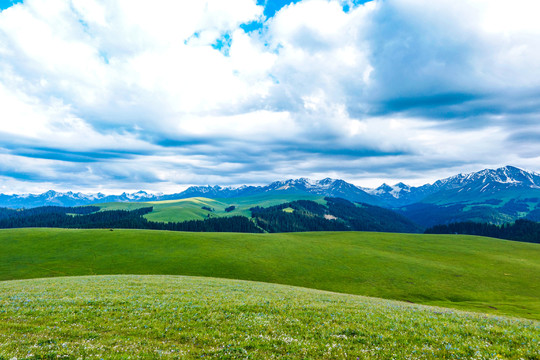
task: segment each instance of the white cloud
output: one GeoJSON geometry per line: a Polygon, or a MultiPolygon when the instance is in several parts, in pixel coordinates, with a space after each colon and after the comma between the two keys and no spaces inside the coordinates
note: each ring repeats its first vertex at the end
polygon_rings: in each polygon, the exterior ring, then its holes
{"type": "MultiPolygon", "coordinates": [[[[0,24],[4,42],[9,44],[4,61],[31,84],[21,84],[30,89],[35,81],[47,85],[32,89],[36,95],[46,97],[53,95],[76,107],[78,111],[91,113],[104,118],[106,122],[116,121],[120,124],[130,123],[134,119],[112,118],[106,113],[119,106],[128,114],[144,111],[156,112],[161,115],[165,109],[172,113],[212,110],[247,97],[252,91],[259,92],[257,83],[243,81],[236,73],[243,71],[229,59],[211,46],[223,33],[235,31],[239,24],[261,18],[262,9],[249,0],[236,0],[225,4],[220,0],[192,2],[161,1],[151,5],[142,1],[74,2],[72,7],[68,1],[50,1],[30,0],[22,6],[16,6],[2,13],[0,24]],[[206,43],[193,46],[184,43],[190,38],[206,32],[212,34],[206,43]],[[144,101],[149,95],[154,97],[157,103],[144,101]]],[[[244,41],[244,50],[249,50],[249,42],[244,41]]],[[[240,44],[239,49],[240,56],[244,55],[240,44]]],[[[233,40],[243,38],[239,34],[233,40]]],[[[253,68],[248,72],[253,76],[253,68]]]]}
{"type": "Polygon", "coordinates": [[[372,69],[368,59],[369,51],[366,40],[361,36],[369,24],[369,15],[377,7],[373,4],[361,6],[347,13],[343,12],[340,3],[335,1],[312,0],[297,3],[284,8],[269,22],[268,37],[272,46],[279,54],[273,73],[282,85],[279,90],[286,91],[288,96],[295,96],[299,98],[312,97],[314,93],[325,92],[327,97],[336,102],[345,103],[348,97],[361,95],[372,69]]]}
{"type": "Polygon", "coordinates": [[[539,10],[538,2],[533,0],[506,1],[502,0],[436,1],[412,0],[397,0],[380,6],[370,34],[372,38],[372,48],[376,49],[372,60],[376,75],[381,83],[382,96],[415,96],[428,93],[461,92],[483,92],[487,93],[540,85],[540,70],[534,65],[540,61],[540,24],[534,16],[539,10]]]}
{"type": "Polygon", "coordinates": [[[179,133],[191,135],[198,137],[206,137],[217,138],[221,140],[233,139],[234,140],[242,140],[246,143],[256,143],[260,144],[268,142],[271,143],[277,141],[289,141],[294,142],[298,136],[302,136],[303,129],[299,127],[291,118],[289,113],[285,112],[280,113],[265,111],[256,111],[251,113],[229,116],[211,116],[194,118],[179,124],[179,133]]]}
{"type": "MultiPolygon", "coordinates": [[[[89,187],[92,181],[119,185],[123,180],[141,186],[174,187],[176,183],[217,182],[267,182],[278,176],[304,176],[328,174],[357,181],[369,173],[392,179],[398,174],[433,174],[431,169],[506,164],[537,167],[533,137],[522,134],[539,134],[537,95],[540,91],[540,24],[535,17],[539,9],[536,1],[471,0],[466,2],[414,0],[374,1],[343,11],[344,0],[306,0],[284,7],[272,18],[263,20],[263,8],[253,0],[156,1],[152,3],[130,0],[27,0],[0,13],[0,118],[1,158],[17,156],[51,171],[46,174],[35,171],[35,180],[50,185],[54,177],[89,187]],[[239,25],[253,21],[264,21],[262,30],[246,33],[239,25]],[[219,40],[224,43],[222,50],[214,46],[219,40]]],[[[18,173],[13,166],[5,168],[6,173],[18,173]]]]}

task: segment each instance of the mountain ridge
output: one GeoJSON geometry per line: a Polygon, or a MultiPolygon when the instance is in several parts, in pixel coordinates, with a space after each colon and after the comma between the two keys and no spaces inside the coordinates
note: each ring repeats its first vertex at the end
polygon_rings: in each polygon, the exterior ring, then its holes
{"type": "Polygon", "coordinates": [[[540,174],[512,166],[505,166],[497,169],[486,169],[476,172],[459,174],[416,187],[410,186],[400,182],[394,185],[383,184],[374,189],[360,187],[340,179],[326,178],[317,181],[303,178],[275,181],[267,185],[261,186],[248,185],[234,186],[207,185],[203,186],[191,186],[181,192],[172,194],[152,194],[141,190],[133,193],[125,192],[119,195],[109,195],[101,193],[85,194],[78,192],[58,192],[50,190],[41,194],[0,194],[0,206],[13,208],[22,207],[33,207],[49,205],[70,206],[88,205],[109,202],[136,202],[172,200],[203,196],[209,198],[235,198],[270,193],[310,194],[344,198],[352,201],[390,208],[398,208],[417,203],[442,204],[471,201],[478,198],[485,199],[509,192],[521,191],[523,196],[530,192],[536,196],[536,192],[540,190],[540,174]]]}

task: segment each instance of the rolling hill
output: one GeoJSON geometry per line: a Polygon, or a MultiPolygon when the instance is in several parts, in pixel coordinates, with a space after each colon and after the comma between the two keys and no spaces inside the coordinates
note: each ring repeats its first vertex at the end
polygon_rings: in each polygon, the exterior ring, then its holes
{"type": "Polygon", "coordinates": [[[0,280],[8,280],[63,276],[135,274],[189,275],[249,280],[300,286],[324,290],[377,297],[498,314],[540,319],[540,245],[468,236],[338,232],[262,234],[212,233],[191,233],[139,230],[10,229],[0,231],[0,280]]]}
{"type": "Polygon", "coordinates": [[[471,358],[538,359],[538,341],[540,330],[537,322],[476,314],[351,295],[333,293],[280,285],[232,280],[175,276],[92,276],[0,282],[0,359],[104,358],[108,359],[145,358],[176,359],[214,358],[225,359],[266,359],[275,358],[298,359],[392,359],[471,358]]]}
{"type": "Polygon", "coordinates": [[[290,194],[279,197],[264,195],[226,199],[191,198],[187,199],[155,202],[96,204],[102,211],[113,210],[132,210],[151,206],[154,210],[143,216],[150,221],[163,222],[174,222],[190,220],[203,220],[208,218],[238,216],[251,217],[261,230],[269,232],[313,231],[336,230],[345,231],[350,230],[371,231],[404,232],[408,233],[421,232],[422,228],[412,222],[405,217],[388,209],[366,204],[354,204],[344,199],[290,194]]]}
{"type": "Polygon", "coordinates": [[[251,217],[251,212],[249,209],[256,206],[265,207],[273,206],[292,201],[301,200],[308,200],[320,203],[325,203],[324,197],[316,195],[282,194],[279,196],[268,194],[260,194],[258,195],[235,198],[225,198],[213,199],[202,197],[198,197],[175,200],[156,201],[144,202],[134,202],[95,204],[103,210],[131,210],[151,206],[153,207],[153,211],[144,217],[150,221],[165,222],[173,222],[189,220],[202,220],[208,217],[220,217],[240,215],[241,216],[251,217]],[[224,210],[233,205],[235,210],[229,211],[224,210]],[[203,209],[203,207],[210,208],[210,211],[203,209]]]}

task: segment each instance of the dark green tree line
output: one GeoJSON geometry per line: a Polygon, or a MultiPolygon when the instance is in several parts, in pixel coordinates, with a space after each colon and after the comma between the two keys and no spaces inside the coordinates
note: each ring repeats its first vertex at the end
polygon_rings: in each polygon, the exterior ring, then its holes
{"type": "Polygon", "coordinates": [[[444,225],[436,225],[426,230],[425,233],[432,234],[462,234],[484,236],[517,241],[537,243],[540,243],[540,223],[524,219],[520,219],[515,222],[502,225],[496,225],[487,223],[465,222],[461,222],[444,225]]]}

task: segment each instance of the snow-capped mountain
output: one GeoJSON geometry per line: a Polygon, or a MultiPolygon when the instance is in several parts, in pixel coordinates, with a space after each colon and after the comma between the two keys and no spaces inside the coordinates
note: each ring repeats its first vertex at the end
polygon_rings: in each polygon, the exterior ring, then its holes
{"type": "Polygon", "coordinates": [[[231,198],[236,197],[253,195],[261,192],[259,188],[260,187],[243,185],[239,187],[234,187],[230,186],[224,187],[218,185],[212,186],[209,185],[205,186],[192,186],[180,193],[172,194],[163,196],[161,200],[169,200],[185,198],[196,197],[219,198],[231,198]]]}
{"type": "Polygon", "coordinates": [[[528,171],[511,166],[507,166],[496,169],[487,169],[477,172],[466,174],[461,174],[437,181],[433,185],[438,191],[459,189],[460,192],[466,192],[477,191],[481,193],[495,193],[499,191],[514,188],[523,188],[540,189],[540,174],[528,171]]]}
{"type": "Polygon", "coordinates": [[[418,202],[436,190],[432,189],[431,185],[427,184],[420,187],[412,187],[401,182],[391,186],[385,183],[375,189],[367,189],[366,192],[377,197],[383,201],[389,206],[393,207],[397,207],[418,202]]]}
{"type": "Polygon", "coordinates": [[[170,200],[194,197],[223,198],[231,198],[267,194],[308,194],[343,198],[353,201],[394,208],[421,202],[425,203],[448,204],[465,201],[469,202],[501,196],[514,196],[534,198],[540,193],[540,174],[509,166],[496,169],[488,169],[468,174],[460,174],[418,187],[412,187],[400,182],[392,186],[384,184],[375,189],[362,188],[342,180],[327,178],[320,180],[312,180],[304,178],[277,181],[265,186],[253,186],[243,185],[238,187],[206,186],[193,186],[179,193],[165,195],[161,194],[152,194],[142,191],[118,195],[88,194],[69,192],[62,193],[51,190],[41,194],[8,195],[0,194],[0,206],[13,208],[32,207],[48,205],[75,206],[109,202],[132,202],[170,200]]]}
{"type": "Polygon", "coordinates": [[[454,203],[458,201],[474,201],[478,198],[484,198],[516,190],[525,193],[529,190],[540,189],[540,174],[509,166],[496,169],[486,169],[481,171],[465,174],[460,174],[418,187],[411,187],[402,183],[396,184],[392,186],[384,184],[375,189],[366,189],[368,193],[379,198],[392,207],[397,207],[420,202],[454,203]]]}
{"type": "Polygon", "coordinates": [[[160,194],[155,195],[140,191],[133,193],[124,193],[120,195],[86,194],[69,192],[63,193],[51,191],[42,194],[8,195],[0,194],[0,206],[15,208],[43,206],[47,205],[68,206],[76,206],[109,202],[133,202],[170,200],[194,197],[221,198],[229,198],[249,196],[261,194],[308,194],[335,197],[341,197],[351,200],[376,205],[385,205],[380,199],[367,193],[360,188],[343,180],[326,178],[322,180],[314,181],[304,178],[273,182],[265,186],[249,186],[245,185],[237,187],[205,186],[193,186],[180,193],[165,195],[160,194]]]}
{"type": "Polygon", "coordinates": [[[455,203],[481,201],[487,199],[496,199],[501,200],[527,198],[534,198],[538,197],[540,189],[540,174],[528,171],[511,166],[506,166],[496,169],[486,169],[481,171],[465,174],[460,174],[434,182],[429,188],[425,197],[421,201],[427,203],[450,204],[455,203]]]}
{"type": "Polygon", "coordinates": [[[301,178],[299,179],[293,179],[275,182],[263,188],[263,192],[280,191],[285,191],[295,193],[304,193],[324,196],[345,198],[351,201],[363,202],[374,205],[385,205],[382,201],[376,197],[369,194],[361,188],[354,185],[343,180],[327,178],[320,180],[312,180],[305,178],[301,178]]]}
{"type": "Polygon", "coordinates": [[[102,193],[90,194],[84,194],[79,192],[75,193],[70,191],[66,192],[58,192],[51,190],[41,194],[20,194],[10,195],[0,194],[0,206],[14,208],[28,208],[42,206],[78,206],[98,203],[115,202],[146,201],[158,200],[159,196],[149,194],[143,191],[139,191],[134,193],[124,193],[120,195],[106,195],[102,193]]]}
{"type": "Polygon", "coordinates": [[[201,186],[193,186],[178,194],[169,195],[163,198],[171,199],[174,198],[202,197],[217,198],[230,198],[257,195],[260,194],[281,194],[285,193],[294,194],[308,194],[335,197],[342,197],[354,201],[363,202],[375,205],[384,205],[381,200],[376,197],[370,195],[360,188],[343,180],[326,178],[322,180],[312,180],[305,178],[300,178],[281,181],[277,181],[265,186],[248,186],[244,185],[239,187],[201,186]]]}
{"type": "Polygon", "coordinates": [[[419,224],[427,227],[439,224],[467,221],[487,222],[500,224],[514,221],[521,218],[525,218],[535,221],[540,221],[540,175],[511,166],[496,169],[489,169],[467,174],[461,174],[437,181],[428,187],[430,194],[417,202],[400,208],[401,213],[419,224]]]}
{"type": "Polygon", "coordinates": [[[34,207],[46,205],[67,206],[75,206],[87,204],[93,201],[99,202],[107,196],[100,193],[90,195],[79,193],[68,192],[62,193],[50,190],[41,194],[32,194],[10,195],[0,194],[0,206],[16,208],[29,207],[34,207]]]}

